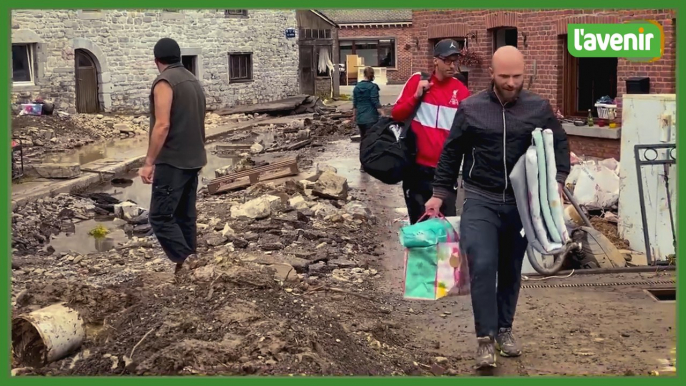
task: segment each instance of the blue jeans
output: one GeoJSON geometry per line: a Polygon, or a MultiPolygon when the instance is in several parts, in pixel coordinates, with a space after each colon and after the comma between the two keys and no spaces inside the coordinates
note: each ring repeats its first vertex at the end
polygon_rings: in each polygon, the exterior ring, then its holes
{"type": "Polygon", "coordinates": [[[477,198],[468,198],[464,203],[460,226],[461,250],[466,254],[469,264],[471,284],[471,296],[477,337],[495,337],[499,328],[512,328],[521,282],[521,269],[528,242],[521,232],[523,228],[516,205],[512,204],[501,204],[477,198]]]}

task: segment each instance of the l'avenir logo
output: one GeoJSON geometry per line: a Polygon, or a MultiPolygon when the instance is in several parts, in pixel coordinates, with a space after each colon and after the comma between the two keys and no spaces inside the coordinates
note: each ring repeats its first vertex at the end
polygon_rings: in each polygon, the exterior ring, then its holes
{"type": "Polygon", "coordinates": [[[573,57],[611,57],[624,58],[632,61],[651,62],[659,60],[664,55],[665,39],[664,30],[661,24],[653,20],[634,20],[626,23],[614,24],[568,24],[568,50],[573,57]]]}

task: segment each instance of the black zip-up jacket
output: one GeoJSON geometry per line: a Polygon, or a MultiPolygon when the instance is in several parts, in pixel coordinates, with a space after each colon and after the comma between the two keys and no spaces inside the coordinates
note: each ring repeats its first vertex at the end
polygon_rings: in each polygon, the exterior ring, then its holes
{"type": "Polygon", "coordinates": [[[489,91],[484,91],[463,101],[458,108],[449,136],[446,141],[436,171],[434,181],[434,196],[443,199],[454,189],[464,155],[462,174],[466,196],[470,193],[503,203],[515,203],[514,195],[509,179],[509,174],[516,163],[533,142],[531,134],[534,128],[551,129],[554,137],[555,158],[557,169],[556,181],[564,183],[570,171],[570,157],[567,136],[548,102],[536,94],[523,90],[515,101],[502,104],[491,86],[489,91]]]}

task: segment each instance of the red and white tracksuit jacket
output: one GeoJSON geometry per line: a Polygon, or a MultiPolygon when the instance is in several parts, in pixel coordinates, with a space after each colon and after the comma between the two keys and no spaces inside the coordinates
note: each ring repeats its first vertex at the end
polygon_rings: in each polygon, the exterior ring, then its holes
{"type": "MultiPolygon", "coordinates": [[[[429,82],[434,83],[425,94],[417,113],[412,122],[411,126],[417,138],[417,151],[416,163],[427,167],[436,168],[445,141],[449,134],[459,103],[471,95],[468,88],[460,81],[452,77],[441,82],[432,74],[429,82]]],[[[395,121],[405,121],[414,110],[417,102],[415,95],[421,77],[420,73],[413,74],[405,85],[392,110],[391,115],[395,121]]]]}

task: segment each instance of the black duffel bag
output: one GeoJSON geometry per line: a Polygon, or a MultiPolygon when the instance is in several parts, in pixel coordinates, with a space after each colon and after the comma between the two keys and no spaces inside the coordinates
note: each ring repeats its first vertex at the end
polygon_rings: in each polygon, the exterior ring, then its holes
{"type": "MultiPolygon", "coordinates": [[[[363,169],[369,175],[386,184],[396,184],[402,181],[408,167],[414,164],[417,150],[414,133],[411,128],[411,124],[422,102],[423,93],[416,105],[414,111],[405,122],[398,122],[389,117],[381,117],[366,133],[361,142],[359,159],[363,169]]],[[[430,75],[422,72],[420,80],[428,80],[430,75]]]]}

